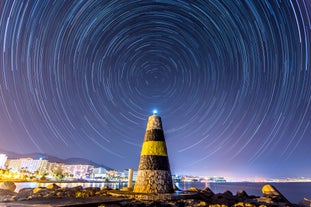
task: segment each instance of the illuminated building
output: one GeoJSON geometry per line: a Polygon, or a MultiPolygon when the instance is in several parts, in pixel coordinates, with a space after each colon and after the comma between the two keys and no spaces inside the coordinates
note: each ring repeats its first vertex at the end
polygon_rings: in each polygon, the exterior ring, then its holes
{"type": "Polygon", "coordinates": [[[87,165],[78,164],[74,165],[64,165],[63,168],[63,174],[65,175],[69,175],[69,176],[74,178],[81,179],[89,178],[91,176],[94,166],[90,165],[87,165]]]}
{"type": "Polygon", "coordinates": [[[58,175],[62,174],[63,170],[64,163],[49,162],[47,166],[47,173],[50,175],[55,175],[59,174],[58,175]]]}
{"type": "Polygon", "coordinates": [[[106,178],[107,176],[106,171],[107,173],[107,169],[102,167],[97,167],[99,168],[94,168],[93,171],[93,177],[96,178],[106,178]]]}
{"type": "Polygon", "coordinates": [[[47,160],[41,160],[43,159],[35,160],[31,158],[21,158],[19,159],[15,159],[9,160],[8,167],[11,171],[15,172],[19,172],[22,170],[33,173],[36,172],[40,173],[40,174],[45,172],[47,168],[48,162],[47,160]]]}
{"type": "Polygon", "coordinates": [[[0,169],[4,169],[5,167],[5,166],[7,159],[7,155],[5,154],[0,154],[0,169]]]}

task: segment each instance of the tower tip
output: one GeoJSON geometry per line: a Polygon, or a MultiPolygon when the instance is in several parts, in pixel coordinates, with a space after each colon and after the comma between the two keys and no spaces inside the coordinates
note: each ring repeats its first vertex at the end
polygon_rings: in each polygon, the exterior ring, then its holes
{"type": "Polygon", "coordinates": [[[158,114],[158,110],[154,109],[153,111],[153,115],[157,115],[158,114]]]}

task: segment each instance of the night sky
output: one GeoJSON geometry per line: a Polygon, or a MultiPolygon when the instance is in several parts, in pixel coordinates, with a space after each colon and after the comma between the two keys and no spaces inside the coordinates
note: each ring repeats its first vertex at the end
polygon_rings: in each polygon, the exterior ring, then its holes
{"type": "Polygon", "coordinates": [[[25,1],[1,0],[0,8],[0,149],[21,153],[44,153],[62,158],[81,157],[120,170],[131,168],[137,169],[148,116],[152,115],[153,109],[157,109],[162,119],[172,174],[185,174],[236,177],[311,177],[311,66],[311,0],[226,0],[166,1],[162,0],[100,1],[51,0],[25,1]]]}

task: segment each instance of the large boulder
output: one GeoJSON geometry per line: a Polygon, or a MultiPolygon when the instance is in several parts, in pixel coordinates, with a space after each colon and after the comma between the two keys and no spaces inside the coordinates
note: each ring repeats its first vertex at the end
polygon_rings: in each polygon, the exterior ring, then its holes
{"type": "Polygon", "coordinates": [[[77,187],[69,188],[60,188],[55,190],[55,193],[57,197],[68,197],[66,198],[82,197],[82,193],[81,192],[83,191],[83,187],[81,186],[75,186],[77,187]]]}
{"type": "Polygon", "coordinates": [[[304,198],[304,199],[299,202],[299,206],[306,207],[311,207],[311,199],[304,198]]]}
{"type": "Polygon", "coordinates": [[[56,185],[58,184],[53,183],[46,186],[46,188],[50,190],[55,190],[60,188],[60,186],[56,185]]]}
{"type": "Polygon", "coordinates": [[[191,187],[186,191],[191,192],[199,192],[200,190],[198,188],[194,187],[191,187]]]}
{"type": "Polygon", "coordinates": [[[249,198],[249,195],[243,190],[239,190],[238,192],[237,190],[236,197],[238,201],[243,201],[249,198]]]}
{"type": "Polygon", "coordinates": [[[219,204],[228,206],[232,206],[236,203],[237,199],[233,195],[231,191],[224,191],[226,192],[215,194],[212,198],[212,204],[219,204]]]}
{"type": "Polygon", "coordinates": [[[67,198],[71,197],[75,197],[77,191],[78,193],[79,189],[73,188],[60,188],[56,190],[56,196],[59,197],[67,197],[67,198]]]}
{"type": "Polygon", "coordinates": [[[235,199],[231,191],[227,190],[226,191],[222,193],[222,195],[225,199],[230,200],[234,200],[235,199]]]}
{"type": "Polygon", "coordinates": [[[211,197],[215,195],[215,193],[209,188],[208,187],[204,188],[201,192],[203,194],[208,197],[211,197]]]}
{"type": "Polygon", "coordinates": [[[44,187],[37,187],[33,189],[33,193],[35,194],[40,192],[44,190],[45,189],[47,188],[44,187]]]}
{"type": "Polygon", "coordinates": [[[208,187],[204,189],[200,191],[201,192],[196,195],[198,195],[200,199],[204,200],[206,202],[210,203],[212,200],[214,195],[215,195],[213,191],[209,188],[208,187]]]}
{"type": "Polygon", "coordinates": [[[14,199],[14,195],[15,197],[16,193],[10,190],[6,189],[0,189],[0,202],[4,202],[13,201],[14,199]]]}
{"type": "Polygon", "coordinates": [[[33,192],[33,188],[24,188],[20,190],[19,191],[15,197],[15,200],[18,201],[29,200],[32,196],[33,192]]]}
{"type": "Polygon", "coordinates": [[[267,184],[262,187],[262,192],[264,196],[269,197],[275,196],[279,196],[281,195],[279,191],[273,186],[269,184],[267,184]]]}
{"type": "Polygon", "coordinates": [[[5,182],[1,182],[0,185],[0,189],[4,189],[9,190],[13,192],[15,191],[16,187],[15,183],[13,182],[7,181],[5,182]]]}
{"type": "Polygon", "coordinates": [[[275,187],[269,184],[267,184],[262,187],[262,189],[263,197],[270,198],[275,202],[279,202],[290,203],[275,187]]]}
{"type": "Polygon", "coordinates": [[[33,194],[31,195],[32,199],[41,198],[51,198],[56,196],[56,194],[55,190],[46,188],[47,187],[37,187],[33,189],[33,194]]]}
{"type": "Polygon", "coordinates": [[[88,187],[83,190],[87,196],[87,197],[91,197],[96,195],[96,192],[97,194],[100,190],[100,188],[96,187],[88,187]]]}
{"type": "Polygon", "coordinates": [[[85,198],[92,197],[99,194],[97,194],[100,190],[100,188],[96,187],[89,187],[87,188],[76,191],[75,196],[77,198],[85,198]]]}

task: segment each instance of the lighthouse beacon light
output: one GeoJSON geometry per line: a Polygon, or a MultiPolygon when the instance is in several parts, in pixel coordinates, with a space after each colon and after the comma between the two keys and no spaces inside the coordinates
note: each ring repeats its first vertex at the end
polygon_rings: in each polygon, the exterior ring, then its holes
{"type": "Polygon", "coordinates": [[[153,115],[157,115],[158,112],[155,108],[153,111],[153,115]]]}

